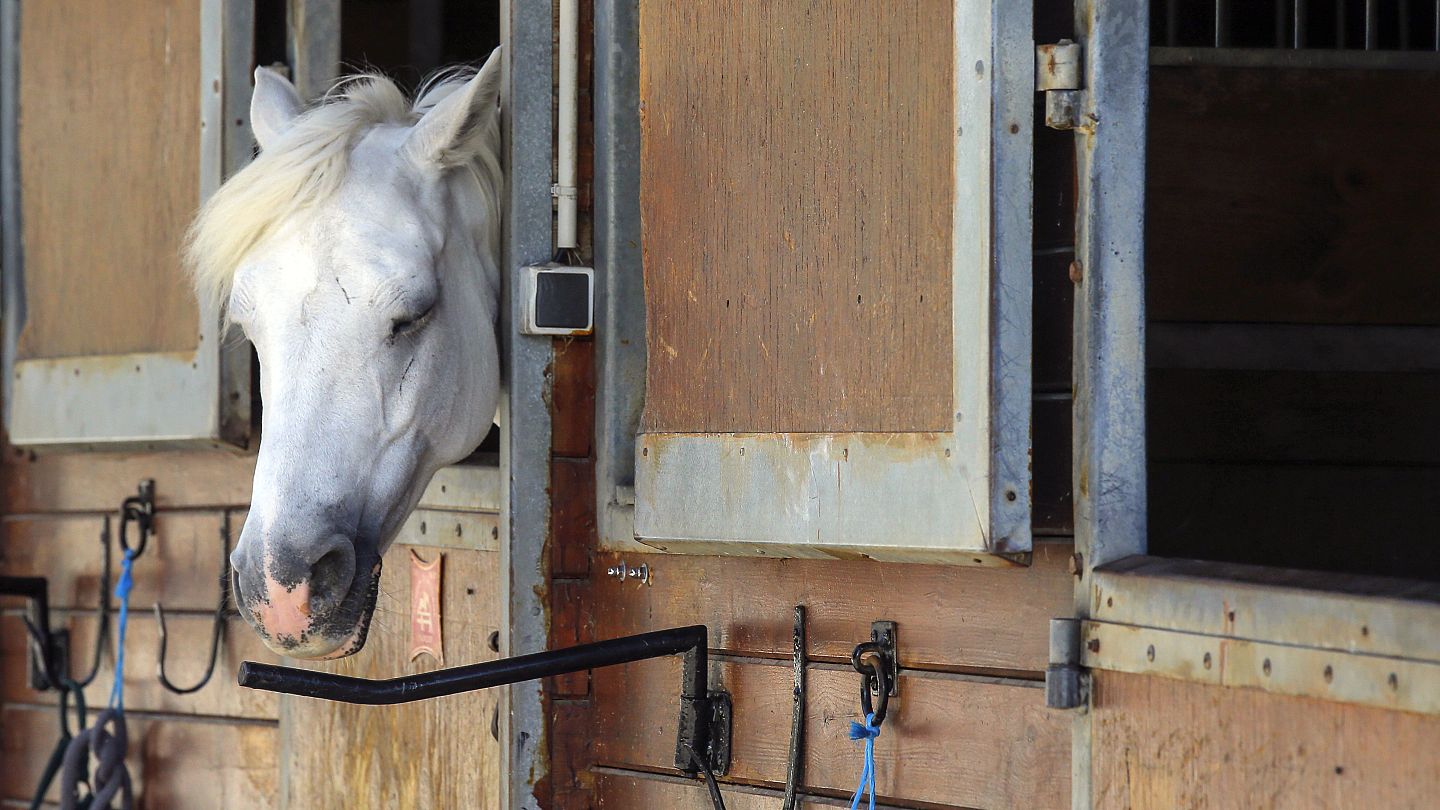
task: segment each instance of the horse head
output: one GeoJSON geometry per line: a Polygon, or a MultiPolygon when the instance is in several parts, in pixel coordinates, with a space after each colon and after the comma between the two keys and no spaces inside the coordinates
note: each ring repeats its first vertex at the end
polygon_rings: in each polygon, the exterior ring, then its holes
{"type": "Polygon", "coordinates": [[[261,153],[208,200],[191,231],[186,252],[199,292],[216,299],[253,344],[259,360],[262,424],[250,511],[232,558],[234,594],[241,613],[275,652],[305,659],[353,654],[363,646],[377,594],[382,555],[436,470],[471,453],[493,423],[499,388],[497,339],[500,166],[498,108],[500,61],[498,50],[474,76],[453,73],[434,82],[411,104],[391,82],[375,75],[345,80],[309,110],[286,78],[258,69],[250,117],[261,153]]]}

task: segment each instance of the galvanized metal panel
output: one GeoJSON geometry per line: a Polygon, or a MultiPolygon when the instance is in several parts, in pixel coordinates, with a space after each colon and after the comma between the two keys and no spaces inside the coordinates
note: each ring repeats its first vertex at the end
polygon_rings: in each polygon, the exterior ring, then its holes
{"type": "MultiPolygon", "coordinates": [[[[1084,73],[1076,134],[1077,178],[1074,344],[1075,391],[1073,400],[1075,545],[1077,553],[1076,616],[1088,617],[1093,566],[1143,552],[1146,546],[1145,353],[1144,216],[1150,2],[1146,0],[1075,0],[1075,34],[1083,49],[1084,73]]],[[[1077,810],[1092,807],[1091,714],[1083,710],[1076,715],[1072,729],[1072,807],[1077,810]]]]}
{"type": "Polygon", "coordinates": [[[1440,584],[1188,560],[1132,557],[1096,570],[1090,615],[1094,620],[1225,637],[1241,638],[1334,651],[1440,662],[1440,584]]]}
{"type": "MultiPolygon", "coordinates": [[[[553,256],[553,215],[550,191],[552,130],[552,25],[550,4],[513,0],[500,5],[505,74],[502,115],[507,176],[501,315],[502,371],[507,387],[501,405],[501,478],[504,482],[500,552],[502,572],[508,573],[500,653],[509,657],[545,650],[549,639],[549,556],[546,550],[550,527],[550,462],[552,429],[550,413],[550,367],[553,357],[551,337],[519,335],[516,315],[525,305],[523,285],[517,283],[522,267],[546,262],[553,256]]],[[[516,810],[538,810],[541,801],[534,791],[548,776],[549,750],[542,684],[530,681],[506,688],[507,711],[500,712],[500,732],[505,758],[502,806],[516,810]]]]}
{"type": "MultiPolygon", "coordinates": [[[[210,445],[219,442],[244,443],[249,427],[249,354],[240,347],[223,347],[219,311],[201,306],[197,327],[198,341],[194,352],[166,352],[16,361],[15,347],[26,316],[19,220],[23,213],[16,158],[17,134],[14,106],[18,101],[18,48],[6,48],[4,198],[6,217],[5,309],[6,411],[10,440],[16,444],[40,447],[119,447],[168,443],[210,445]]],[[[242,87],[227,68],[227,54],[248,54],[253,38],[253,14],[232,0],[204,0],[200,7],[200,75],[194,77],[200,88],[200,186],[196,191],[196,205],[218,187],[226,170],[249,158],[242,139],[226,138],[225,109],[233,107],[242,87]]],[[[12,45],[18,22],[18,3],[8,0],[4,8],[12,45]]]]}
{"type": "Polygon", "coordinates": [[[1431,714],[1440,713],[1440,662],[1345,652],[1254,640],[1091,621],[1083,623],[1083,664],[1089,668],[1155,676],[1227,687],[1256,689],[1270,693],[1323,699],[1328,701],[1431,714]]]}
{"type": "Polygon", "coordinates": [[[950,433],[857,434],[641,434],[637,472],[646,498],[674,508],[647,510],[642,500],[636,532],[639,541],[662,550],[710,553],[1000,565],[1025,558],[1023,553],[983,554],[954,541],[958,530],[982,537],[988,528],[978,522],[985,507],[986,491],[954,491],[972,479],[950,433]]]}
{"type": "Polygon", "coordinates": [[[635,550],[634,519],[635,440],[644,400],[646,369],[645,305],[641,253],[639,162],[640,143],[637,5],[633,2],[601,3],[594,6],[594,202],[595,208],[594,259],[599,276],[597,291],[596,493],[598,538],[602,547],[617,550],[635,550]]]}
{"type": "Polygon", "coordinates": [[[1018,558],[1030,549],[1031,267],[1031,130],[1034,78],[1031,3],[959,0],[954,7],[954,198],[952,210],[952,419],[948,431],[911,433],[771,434],[648,433],[639,437],[636,479],[635,537],[654,548],[725,553],[852,556],[990,564],[1018,558]]]}

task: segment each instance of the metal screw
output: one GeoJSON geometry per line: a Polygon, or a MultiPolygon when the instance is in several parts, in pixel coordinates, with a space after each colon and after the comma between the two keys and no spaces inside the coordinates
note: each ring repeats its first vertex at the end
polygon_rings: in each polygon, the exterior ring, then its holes
{"type": "Polygon", "coordinates": [[[1205,669],[1209,670],[1212,666],[1212,657],[1210,653],[1206,652],[1203,658],[1203,665],[1205,669]]]}
{"type": "Polygon", "coordinates": [[[1398,690],[1398,677],[1396,673],[1390,673],[1388,677],[1388,684],[1392,690],[1398,690]]]}
{"type": "Polygon", "coordinates": [[[1090,639],[1087,645],[1087,647],[1091,653],[1098,653],[1102,644],[1099,639],[1090,639]]]}
{"type": "Polygon", "coordinates": [[[1153,662],[1155,658],[1155,649],[1154,645],[1148,645],[1146,653],[1147,661],[1153,662]]]}
{"type": "Polygon", "coordinates": [[[1083,272],[1081,264],[1078,259],[1072,261],[1069,265],[1069,279],[1075,284],[1080,284],[1083,279],[1083,272]]]}
{"type": "Polygon", "coordinates": [[[1263,661],[1262,670],[1265,676],[1267,677],[1271,676],[1272,668],[1271,660],[1267,658],[1263,661]]]}
{"type": "Polygon", "coordinates": [[[1083,570],[1083,556],[1079,553],[1075,553],[1070,556],[1068,569],[1070,574],[1074,576],[1080,576],[1083,570]]]}
{"type": "Polygon", "coordinates": [[[1333,682],[1334,675],[1332,666],[1327,665],[1324,670],[1323,674],[1325,682],[1328,684],[1333,682]]]}

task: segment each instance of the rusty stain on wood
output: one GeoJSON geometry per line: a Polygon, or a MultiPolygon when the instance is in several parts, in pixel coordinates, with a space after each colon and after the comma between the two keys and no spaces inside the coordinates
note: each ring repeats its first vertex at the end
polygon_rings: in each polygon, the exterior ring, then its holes
{"type": "Polygon", "coordinates": [[[643,429],[656,432],[946,431],[952,426],[951,221],[953,198],[952,4],[938,0],[874,6],[840,2],[678,3],[644,0],[640,3],[641,199],[650,365],[643,429]]]}

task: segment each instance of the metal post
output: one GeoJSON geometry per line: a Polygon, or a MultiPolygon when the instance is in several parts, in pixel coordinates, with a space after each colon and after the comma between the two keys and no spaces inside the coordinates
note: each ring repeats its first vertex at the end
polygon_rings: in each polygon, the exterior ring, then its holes
{"type": "Polygon", "coordinates": [[[1293,38],[1292,42],[1295,49],[1305,49],[1307,42],[1308,8],[1307,0],[1294,0],[1293,38]]]}
{"type": "Polygon", "coordinates": [[[0,0],[0,296],[3,300],[3,315],[0,319],[0,329],[3,333],[3,367],[7,373],[0,374],[0,406],[4,412],[7,426],[12,395],[13,377],[8,371],[13,368],[14,352],[26,315],[24,295],[18,132],[20,44],[20,0],[0,0]]]}
{"type": "Polygon", "coordinates": [[[1364,47],[1367,51],[1376,49],[1378,45],[1378,26],[1377,11],[1374,0],[1365,0],[1364,10],[1365,16],[1364,47]]]}
{"type": "Polygon", "coordinates": [[[1226,0],[1214,0],[1214,47],[1219,48],[1229,46],[1229,10],[1226,0]]]}
{"type": "MultiPolygon", "coordinates": [[[[505,48],[504,118],[506,179],[505,255],[502,261],[503,303],[501,317],[502,369],[507,391],[501,405],[504,536],[501,545],[501,570],[508,580],[501,626],[510,630],[502,636],[502,652],[508,656],[540,652],[548,647],[549,617],[549,558],[546,552],[550,524],[549,471],[551,449],[550,386],[551,337],[520,335],[514,317],[524,305],[523,286],[515,282],[522,267],[546,262],[553,257],[551,189],[552,133],[552,21],[550,4],[523,0],[502,2],[501,38],[505,48]]],[[[534,788],[548,776],[548,745],[541,684],[528,682],[508,687],[508,709],[501,717],[503,764],[502,806],[514,810],[540,810],[534,788]]]]}
{"type": "MultiPolygon", "coordinates": [[[[1146,551],[1145,347],[1144,270],[1145,163],[1149,57],[1149,2],[1145,0],[1078,0],[1075,25],[1085,51],[1085,88],[1076,137],[1078,183],[1074,359],[1075,395],[1073,412],[1075,548],[1080,556],[1074,606],[1077,618],[1089,617],[1093,567],[1146,551]]],[[[1091,807],[1090,713],[1079,712],[1072,730],[1072,806],[1078,810],[1091,807]]]]}
{"type": "Polygon", "coordinates": [[[330,85],[338,75],[340,67],[341,9],[340,0],[287,0],[288,24],[287,55],[293,74],[293,83],[303,99],[315,99],[328,90],[330,85]]]}
{"type": "Polygon", "coordinates": [[[646,330],[640,225],[640,156],[638,10],[635,2],[602,2],[594,4],[594,139],[595,266],[597,271],[597,386],[596,491],[600,540],[609,546],[633,540],[634,512],[635,446],[646,382],[646,330]]]}

